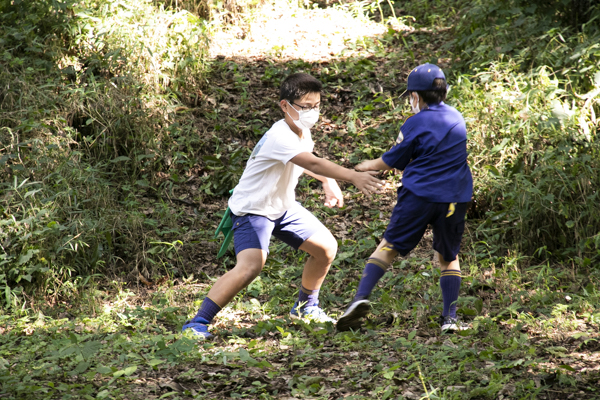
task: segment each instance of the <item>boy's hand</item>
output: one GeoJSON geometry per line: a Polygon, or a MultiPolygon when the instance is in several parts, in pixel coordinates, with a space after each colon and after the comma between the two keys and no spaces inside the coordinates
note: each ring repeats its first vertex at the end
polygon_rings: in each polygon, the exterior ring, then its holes
{"type": "Polygon", "coordinates": [[[367,172],[356,172],[355,178],[352,181],[355,187],[365,194],[376,193],[381,193],[384,182],[378,179],[374,176],[378,172],[371,171],[367,172]]]}
{"type": "Polygon", "coordinates": [[[366,160],[355,166],[355,170],[360,171],[381,171],[390,170],[391,168],[383,161],[381,157],[373,160],[366,160]]]}
{"type": "Polygon", "coordinates": [[[369,165],[371,161],[372,160],[366,160],[355,166],[355,170],[363,172],[366,171],[370,171],[369,165]]]}
{"type": "Polygon", "coordinates": [[[323,189],[325,193],[325,201],[324,205],[327,207],[332,208],[337,205],[339,207],[343,207],[344,201],[342,192],[338,185],[336,180],[330,178],[326,178],[326,180],[322,182],[323,189]]]}

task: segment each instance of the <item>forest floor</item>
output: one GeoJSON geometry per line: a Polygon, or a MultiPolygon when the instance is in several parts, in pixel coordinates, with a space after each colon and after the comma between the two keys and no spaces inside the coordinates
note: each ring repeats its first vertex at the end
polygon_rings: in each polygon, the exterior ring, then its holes
{"type": "MultiPolygon", "coordinates": [[[[442,335],[436,322],[441,302],[429,231],[413,253],[397,260],[374,292],[374,311],[360,332],[337,332],[333,324],[313,324],[290,320],[288,313],[295,299],[306,255],[273,241],[269,258],[262,275],[220,312],[212,328],[214,340],[199,342],[181,334],[181,324],[194,313],[215,279],[235,263],[230,251],[223,259],[215,259],[221,239],[212,237],[226,206],[226,197],[207,196],[199,176],[214,172],[209,159],[199,160],[197,174],[173,190],[180,202],[171,205],[196,232],[173,264],[185,270],[190,278],[156,277],[102,285],[72,303],[60,302],[40,311],[36,318],[4,319],[0,326],[0,369],[14,371],[1,379],[0,398],[213,399],[236,398],[265,399],[600,399],[600,316],[594,304],[583,305],[578,312],[567,312],[572,293],[584,293],[587,287],[574,266],[556,266],[520,271],[518,265],[478,265],[469,245],[475,240],[469,223],[465,237],[460,313],[471,329],[455,335],[442,335]],[[553,276],[573,275],[573,287],[566,291],[553,286],[553,276]]],[[[313,133],[316,154],[351,168],[359,159],[376,156],[394,142],[400,124],[409,115],[407,106],[398,99],[410,67],[429,60],[448,67],[447,29],[415,29],[399,22],[383,25],[339,9],[299,9],[267,8],[256,12],[253,18],[215,37],[210,52],[214,61],[205,86],[185,103],[200,135],[213,136],[216,152],[228,158],[236,149],[251,149],[263,132],[279,118],[277,83],[288,73],[306,71],[325,82],[323,114],[313,133]]],[[[314,180],[302,179],[297,198],[329,227],[340,243],[340,250],[321,293],[322,306],[333,316],[339,316],[352,297],[365,260],[380,239],[393,206],[400,174],[393,173],[383,176],[388,182],[385,193],[368,198],[343,183],[346,205],[341,209],[323,208],[321,188],[314,180]]]]}

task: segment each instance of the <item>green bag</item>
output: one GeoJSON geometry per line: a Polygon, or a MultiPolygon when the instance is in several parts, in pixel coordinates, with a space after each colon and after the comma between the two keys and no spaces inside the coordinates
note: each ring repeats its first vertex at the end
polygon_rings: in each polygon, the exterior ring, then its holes
{"type": "MultiPolygon", "coordinates": [[[[222,232],[224,236],[224,240],[220,249],[217,255],[217,259],[221,257],[226,253],[231,242],[233,238],[233,232],[232,228],[233,224],[232,222],[230,209],[228,206],[215,233],[215,238],[219,237],[218,236],[219,232],[222,232]]],[[[234,189],[230,190],[230,194],[233,193],[234,189]]]]}

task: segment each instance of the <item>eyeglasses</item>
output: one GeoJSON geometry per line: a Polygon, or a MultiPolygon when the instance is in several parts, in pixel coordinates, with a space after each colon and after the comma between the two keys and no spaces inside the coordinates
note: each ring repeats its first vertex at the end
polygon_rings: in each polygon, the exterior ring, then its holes
{"type": "Polygon", "coordinates": [[[291,103],[287,102],[290,104],[300,108],[300,110],[305,111],[314,110],[319,111],[321,107],[321,105],[320,103],[312,107],[299,105],[295,103],[291,103]]]}

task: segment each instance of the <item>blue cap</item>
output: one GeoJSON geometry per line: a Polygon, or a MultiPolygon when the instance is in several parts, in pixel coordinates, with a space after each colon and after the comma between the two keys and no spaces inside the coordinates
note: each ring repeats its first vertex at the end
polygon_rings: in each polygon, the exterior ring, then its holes
{"type": "Polygon", "coordinates": [[[411,92],[414,91],[422,91],[435,90],[433,84],[435,79],[440,78],[445,80],[445,76],[442,70],[436,65],[427,63],[418,66],[411,71],[408,77],[407,87],[407,91],[411,92]]]}

